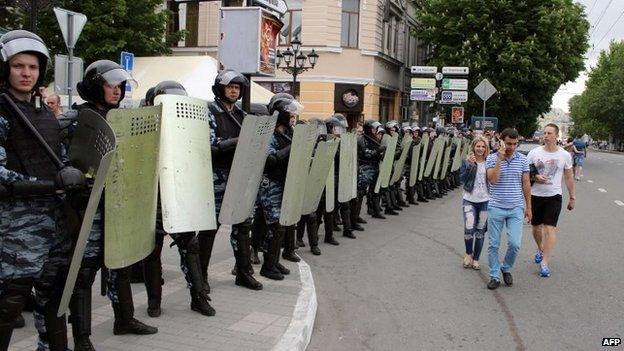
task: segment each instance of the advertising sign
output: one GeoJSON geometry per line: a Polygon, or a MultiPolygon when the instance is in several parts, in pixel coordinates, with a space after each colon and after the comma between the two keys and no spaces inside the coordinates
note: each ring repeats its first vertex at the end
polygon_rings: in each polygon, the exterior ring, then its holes
{"type": "Polygon", "coordinates": [[[464,122],[464,108],[462,107],[452,107],[452,112],[451,119],[453,124],[459,124],[464,122]]]}
{"type": "Polygon", "coordinates": [[[272,16],[263,13],[261,17],[260,51],[260,71],[267,75],[275,75],[276,59],[276,53],[278,36],[282,26],[281,22],[272,16]]]}

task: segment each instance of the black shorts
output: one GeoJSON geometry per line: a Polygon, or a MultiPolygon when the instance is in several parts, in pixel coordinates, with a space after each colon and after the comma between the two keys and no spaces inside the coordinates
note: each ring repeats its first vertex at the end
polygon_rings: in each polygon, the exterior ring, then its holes
{"type": "Polygon", "coordinates": [[[532,210],[532,216],[531,225],[540,225],[542,224],[556,227],[557,225],[562,206],[562,195],[557,195],[548,197],[531,196],[532,210]]]}

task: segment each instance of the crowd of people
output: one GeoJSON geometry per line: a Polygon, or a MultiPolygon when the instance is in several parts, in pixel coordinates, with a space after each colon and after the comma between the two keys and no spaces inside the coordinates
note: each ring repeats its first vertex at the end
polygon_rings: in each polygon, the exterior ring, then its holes
{"type": "MultiPolygon", "coordinates": [[[[320,254],[318,230],[323,223],[325,244],[340,245],[333,231],[340,231],[347,240],[356,239],[355,232],[365,230],[366,221],[360,215],[364,202],[371,218],[380,219],[398,215],[406,207],[440,198],[459,186],[459,162],[468,143],[466,136],[444,128],[422,128],[408,123],[365,121],[360,126],[349,126],[344,116],[337,114],[321,119],[297,121],[303,107],[291,94],[275,94],[267,106],[255,106],[259,114],[276,118],[258,188],[256,204],[246,220],[232,225],[230,241],[236,262],[233,271],[236,285],[253,290],[262,290],[263,286],[256,278],[252,263],[262,263],[259,275],[278,281],[291,272],[279,260],[300,261],[297,250],[305,245],[303,238],[307,232],[309,249],[315,256],[320,254]],[[280,225],[292,150],[298,123],[316,127],[316,152],[321,144],[333,142],[339,145],[329,157],[335,173],[328,170],[321,196],[310,213],[302,213],[295,225],[280,225]],[[341,149],[352,136],[355,141],[352,149],[341,149]]],[[[77,235],[95,188],[92,170],[78,169],[71,163],[82,116],[93,113],[105,120],[124,98],[126,83],[135,84],[129,73],[113,61],[99,60],[89,65],[76,89],[84,102],[61,114],[58,96],[47,96],[47,107],[40,92],[49,59],[48,49],[39,36],[27,31],[15,30],[0,37],[0,259],[0,351],[8,348],[14,328],[25,325],[21,312],[33,296],[35,324],[39,337],[38,350],[67,350],[67,319],[59,308],[73,250],[78,246],[77,235]]],[[[135,318],[131,287],[132,268],[137,268],[146,286],[149,316],[157,319],[161,314],[163,276],[160,258],[164,235],[170,235],[180,254],[180,266],[190,292],[190,309],[204,316],[217,314],[211,304],[208,268],[217,229],[170,233],[165,231],[159,197],[156,215],[155,245],[152,252],[139,263],[120,268],[105,269],[104,241],[108,234],[104,224],[116,222],[105,214],[105,203],[116,200],[108,196],[100,198],[88,238],[69,304],[69,320],[73,334],[74,350],[95,350],[90,338],[92,287],[97,273],[101,268],[114,314],[113,334],[155,334],[158,329],[135,318]]],[[[225,69],[218,74],[213,85],[214,101],[207,103],[206,127],[210,134],[212,173],[216,219],[226,204],[224,197],[230,178],[240,170],[233,166],[242,127],[249,116],[237,104],[249,82],[241,73],[225,69]]],[[[149,90],[143,103],[149,109],[160,95],[187,95],[184,87],[175,81],[164,81],[149,90]]],[[[140,134],[155,130],[143,126],[140,134]]],[[[305,174],[311,164],[303,164],[305,174]]],[[[133,167],[122,163],[119,167],[133,167]]]]}

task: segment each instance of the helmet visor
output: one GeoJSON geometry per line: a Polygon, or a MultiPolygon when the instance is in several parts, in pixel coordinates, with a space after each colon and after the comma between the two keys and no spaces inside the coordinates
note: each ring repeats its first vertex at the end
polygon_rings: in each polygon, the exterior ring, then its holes
{"type": "Polygon", "coordinates": [[[160,94],[175,95],[186,96],[188,95],[186,91],[184,89],[176,88],[166,88],[168,89],[163,89],[160,93],[159,91],[160,94]]]}
{"type": "Polygon", "coordinates": [[[47,48],[42,42],[35,39],[29,38],[19,38],[17,39],[11,40],[6,43],[2,44],[0,50],[0,55],[3,61],[7,62],[10,58],[19,53],[28,52],[35,52],[43,55],[49,59],[49,53],[47,48]]]}
{"type": "Polygon", "coordinates": [[[372,129],[377,133],[385,134],[386,132],[384,128],[382,127],[384,126],[379,125],[376,129],[372,129]]]}
{"type": "Polygon", "coordinates": [[[102,77],[109,85],[116,86],[120,84],[125,81],[134,87],[137,87],[138,85],[137,81],[132,77],[130,73],[125,70],[121,68],[115,68],[101,74],[102,77]]]}
{"type": "Polygon", "coordinates": [[[281,109],[284,111],[289,113],[293,115],[299,115],[303,112],[304,108],[304,106],[296,100],[290,100],[289,103],[285,104],[281,109]]]}

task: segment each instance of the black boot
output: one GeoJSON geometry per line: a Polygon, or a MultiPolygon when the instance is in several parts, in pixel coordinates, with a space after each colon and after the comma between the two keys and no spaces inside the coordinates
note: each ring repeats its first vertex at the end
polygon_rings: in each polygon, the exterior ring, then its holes
{"type": "Polygon", "coordinates": [[[418,202],[422,202],[425,203],[430,202],[425,198],[424,193],[423,182],[419,182],[416,184],[417,200],[418,202]]]}
{"type": "Polygon", "coordinates": [[[415,188],[408,185],[406,187],[406,196],[407,202],[411,205],[418,205],[418,203],[415,199],[414,196],[415,188]]]}
{"type": "Polygon", "coordinates": [[[92,298],[92,291],[91,287],[95,278],[98,269],[94,267],[81,267],[79,271],[74,290],[69,307],[71,312],[69,319],[71,323],[74,342],[74,351],[83,350],[95,350],[90,340],[91,330],[92,298]]]}
{"type": "Polygon", "coordinates": [[[241,286],[254,290],[261,290],[263,287],[261,283],[256,280],[250,272],[251,267],[250,256],[250,239],[249,235],[250,229],[250,225],[246,223],[232,225],[232,236],[237,242],[238,246],[234,253],[236,261],[236,265],[237,269],[236,274],[235,284],[241,286]]]}
{"type": "Polygon", "coordinates": [[[324,215],[324,229],[325,231],[324,242],[335,246],[339,245],[339,242],[334,239],[333,234],[333,213],[331,212],[325,212],[324,215]]]}
{"type": "Polygon", "coordinates": [[[398,203],[397,201],[395,189],[391,187],[390,186],[387,190],[387,191],[389,195],[390,206],[396,211],[402,211],[403,209],[398,203]]]}
{"type": "Polygon", "coordinates": [[[283,226],[279,225],[279,223],[269,225],[269,230],[272,232],[273,236],[269,241],[267,250],[264,254],[264,258],[262,266],[260,273],[263,276],[273,280],[284,280],[284,275],[277,269],[276,265],[280,252],[280,240],[285,230],[283,226]]]}
{"type": "Polygon", "coordinates": [[[358,199],[357,197],[353,199],[352,198],[349,202],[350,210],[350,215],[351,229],[354,230],[360,231],[364,231],[364,227],[361,226],[358,222],[359,213],[358,206],[358,199]]]}
{"type": "Polygon", "coordinates": [[[367,221],[365,220],[360,216],[363,202],[363,196],[364,198],[363,194],[361,197],[356,198],[357,201],[356,206],[357,204],[356,210],[357,214],[357,218],[356,222],[362,224],[367,224],[367,221]]]}
{"type": "Polygon", "coordinates": [[[357,237],[353,234],[352,229],[352,227],[350,211],[350,207],[349,203],[341,203],[340,206],[340,210],[341,216],[343,220],[343,236],[349,238],[354,239],[357,237]]]}
{"type": "Polygon", "coordinates": [[[402,191],[398,184],[397,183],[395,190],[395,194],[397,202],[397,203],[399,206],[400,207],[409,207],[409,204],[404,201],[402,191]]]}
{"type": "Polygon", "coordinates": [[[392,201],[390,191],[389,189],[385,189],[384,194],[384,196],[386,204],[385,214],[388,215],[398,215],[398,212],[395,211],[392,205],[392,201]]]}
{"type": "Polygon", "coordinates": [[[188,278],[191,283],[190,293],[191,299],[191,310],[198,312],[203,315],[208,316],[214,316],[216,313],[215,309],[209,304],[210,298],[205,282],[202,275],[202,270],[199,252],[194,250],[199,250],[198,238],[195,237],[190,244],[185,258],[186,262],[188,278]]]}
{"type": "Polygon", "coordinates": [[[65,315],[57,318],[58,304],[53,304],[56,306],[48,306],[44,307],[44,321],[46,328],[46,333],[43,335],[40,334],[40,338],[47,342],[51,351],[66,351],[68,348],[67,327],[65,315]]]}
{"type": "Polygon", "coordinates": [[[370,200],[372,208],[372,217],[375,218],[382,219],[386,219],[386,217],[382,215],[382,209],[380,204],[381,200],[380,195],[375,193],[371,190],[367,196],[371,199],[370,200]]]}
{"type": "Polygon", "coordinates": [[[134,334],[139,335],[145,335],[154,334],[158,332],[157,328],[144,324],[133,317],[134,313],[134,309],[129,278],[130,273],[128,267],[117,270],[117,278],[114,283],[117,291],[118,302],[111,304],[113,305],[114,319],[114,326],[113,331],[114,335],[134,334]]]}
{"type": "Polygon", "coordinates": [[[0,350],[7,350],[9,346],[14,326],[15,319],[21,314],[24,306],[31,291],[33,282],[33,278],[23,278],[8,281],[8,283],[3,292],[3,295],[0,299],[0,350]]]}
{"type": "Polygon", "coordinates": [[[199,253],[201,269],[202,276],[204,280],[206,288],[209,294],[211,290],[208,280],[208,269],[212,251],[215,238],[217,230],[211,230],[207,231],[201,231],[197,234],[199,246],[199,253]]]}
{"type": "Polygon", "coordinates": [[[162,277],[162,268],[160,256],[160,251],[157,247],[143,262],[143,274],[148,300],[147,314],[152,318],[159,317],[161,313],[162,285],[165,283],[162,277]]]}
{"type": "Polygon", "coordinates": [[[295,235],[296,235],[294,226],[289,226],[285,228],[284,243],[284,249],[282,254],[282,258],[292,262],[298,262],[301,260],[295,252],[295,235]]]}
{"type": "Polygon", "coordinates": [[[296,246],[297,248],[301,247],[305,247],[305,244],[303,240],[305,229],[305,222],[302,217],[298,223],[297,222],[296,235],[296,246]]]}
{"type": "Polygon", "coordinates": [[[313,214],[306,215],[302,217],[302,221],[304,221],[307,228],[308,240],[310,247],[311,252],[315,255],[320,255],[321,252],[318,246],[318,226],[315,213],[311,213],[313,214]]]}

